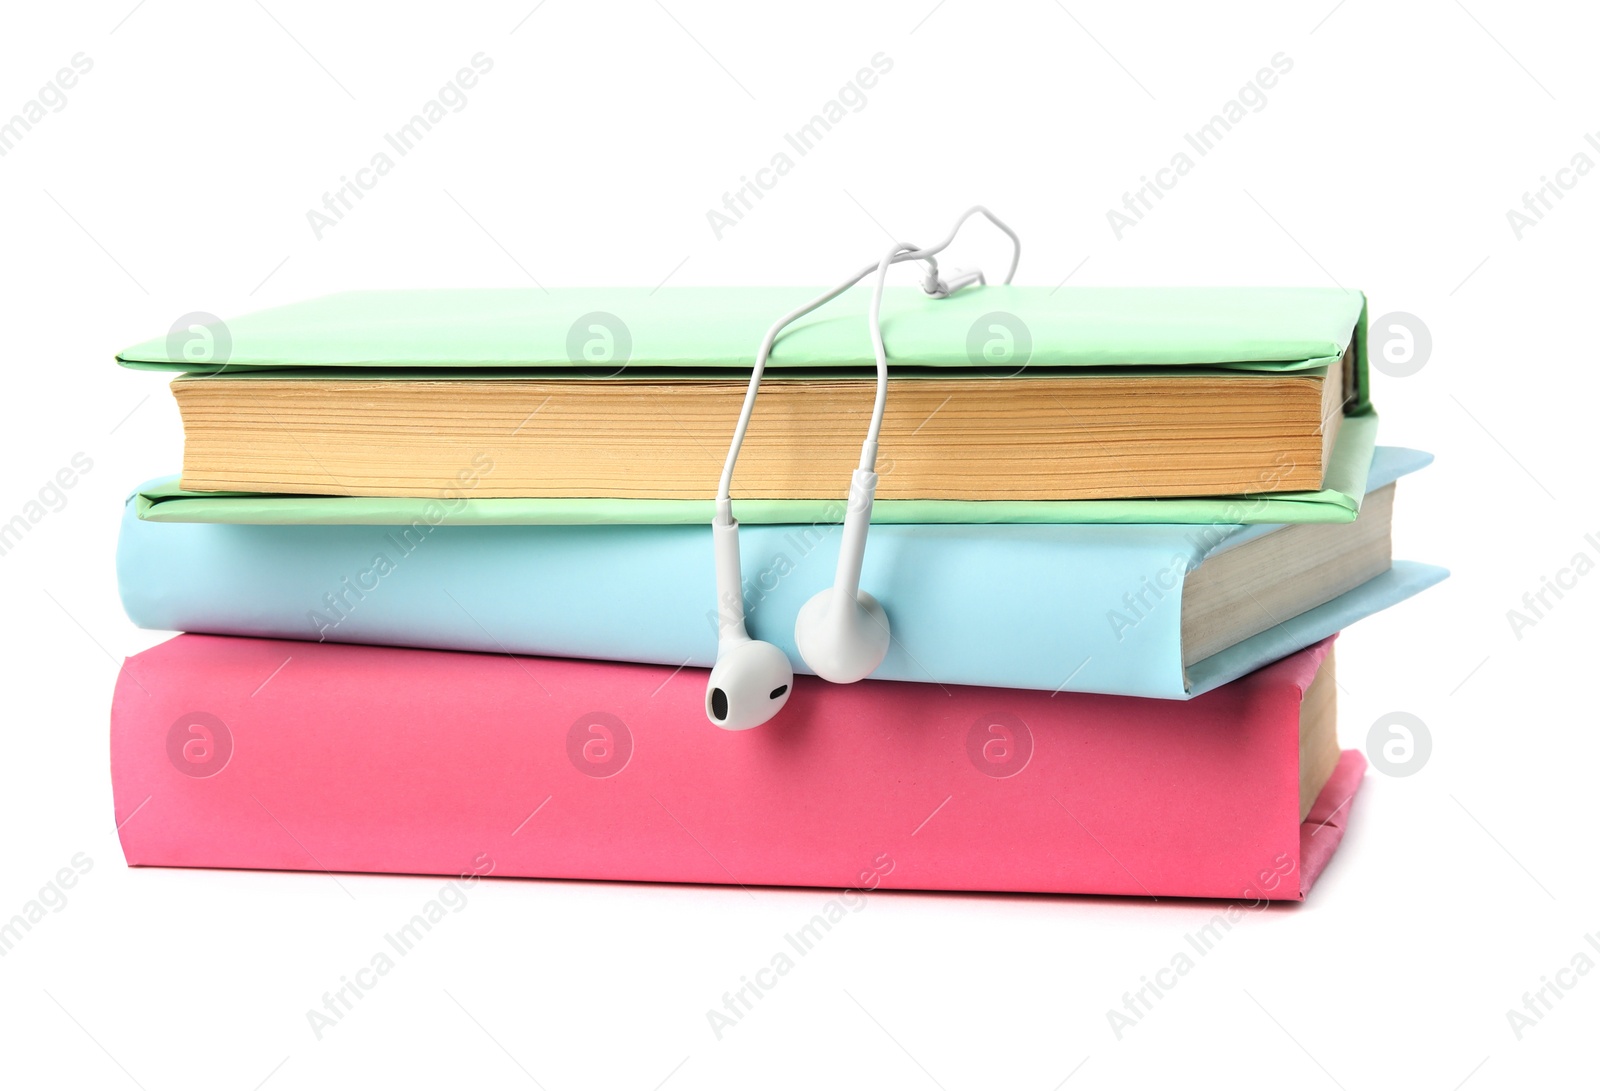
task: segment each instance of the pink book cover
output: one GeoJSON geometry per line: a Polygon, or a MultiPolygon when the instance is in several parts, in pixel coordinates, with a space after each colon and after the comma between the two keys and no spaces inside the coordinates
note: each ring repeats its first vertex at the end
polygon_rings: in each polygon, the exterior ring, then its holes
{"type": "Polygon", "coordinates": [[[639,665],[183,634],[126,661],[115,690],[110,733],[115,815],[127,863],[136,865],[764,885],[1301,900],[1336,848],[1366,763],[1348,750],[1304,823],[1298,800],[1298,721],[1301,699],[1332,642],[1327,640],[1190,702],[876,681],[840,686],[801,676],[788,706],[768,725],[746,732],[718,731],[703,718],[704,671],[639,665]]]}

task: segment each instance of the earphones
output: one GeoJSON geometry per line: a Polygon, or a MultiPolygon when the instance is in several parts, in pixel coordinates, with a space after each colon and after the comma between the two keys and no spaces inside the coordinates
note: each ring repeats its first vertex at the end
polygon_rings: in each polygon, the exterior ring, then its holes
{"type": "Polygon", "coordinates": [[[705,707],[712,724],[732,731],[762,725],[782,709],[793,689],[793,666],[778,646],[749,637],[744,610],[737,522],[732,513],[732,477],[773,345],[784,329],[876,273],[868,317],[877,373],[875,403],[858,468],[852,473],[834,583],[805,602],[796,620],[795,641],[808,668],[827,681],[846,684],[864,679],[882,663],[890,643],[890,622],[880,602],[858,587],[878,479],[875,468],[888,384],[888,362],[881,329],[881,304],[889,267],[903,262],[922,261],[928,267],[921,286],[929,296],[942,299],[972,284],[987,284],[981,271],[956,271],[942,278],[935,257],[950,245],[967,220],[980,213],[1013,241],[1013,255],[1003,283],[1010,284],[1020,259],[1021,243],[1015,232],[981,205],[964,212],[942,241],[923,249],[901,241],[846,281],[780,318],[768,331],[760,346],[719,484],[712,527],[718,606],[718,652],[707,686],[705,707]]]}

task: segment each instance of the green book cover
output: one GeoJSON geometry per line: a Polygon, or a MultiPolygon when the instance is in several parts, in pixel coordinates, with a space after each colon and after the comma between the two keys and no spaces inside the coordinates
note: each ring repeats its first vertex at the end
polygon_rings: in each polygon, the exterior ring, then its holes
{"type": "MultiPolygon", "coordinates": [[[[397,374],[483,372],[602,378],[671,368],[673,378],[746,371],[775,318],[815,295],[813,288],[610,288],[399,290],[349,292],[261,311],[202,328],[183,328],[123,350],[117,360],[128,367],[215,374],[252,372],[397,374]]],[[[987,286],[935,300],[914,287],[887,290],[882,311],[885,344],[891,364],[903,369],[968,370],[998,375],[1073,369],[1180,368],[1250,372],[1300,371],[1325,367],[1339,359],[1356,338],[1356,413],[1367,409],[1363,295],[1335,288],[1136,288],[987,286]]],[[[778,339],[769,364],[774,372],[867,372],[874,363],[867,322],[868,292],[855,290],[794,324],[778,339]]]]}

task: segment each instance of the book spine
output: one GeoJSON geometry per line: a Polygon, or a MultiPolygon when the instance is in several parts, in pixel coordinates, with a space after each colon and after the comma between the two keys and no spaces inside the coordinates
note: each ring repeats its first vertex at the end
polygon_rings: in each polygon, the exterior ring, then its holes
{"type": "Polygon", "coordinates": [[[128,863],[149,865],[817,886],[846,890],[937,889],[1238,898],[1299,898],[1298,706],[1328,641],[1188,703],[871,681],[842,687],[802,677],[789,707],[761,730],[728,734],[704,722],[699,670],[184,634],[126,661],[112,712],[112,765],[117,823],[128,863]]]}

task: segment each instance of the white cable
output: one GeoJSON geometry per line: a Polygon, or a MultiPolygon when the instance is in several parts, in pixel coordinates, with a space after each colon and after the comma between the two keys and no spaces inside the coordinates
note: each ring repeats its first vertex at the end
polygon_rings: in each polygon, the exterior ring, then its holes
{"type": "Polygon", "coordinates": [[[886,404],[888,373],[880,319],[882,297],[889,266],[907,261],[925,261],[929,269],[922,287],[932,295],[944,290],[934,258],[951,244],[965,222],[979,212],[1006,235],[1013,242],[1013,255],[1003,283],[1009,284],[1014,276],[1020,259],[1021,242],[1016,233],[980,204],[963,212],[947,235],[936,245],[921,250],[907,243],[897,243],[879,262],[867,265],[849,279],[779,319],[768,331],[759,349],[719,485],[715,521],[725,524],[732,523],[731,490],[733,473],[753,411],[768,358],[778,336],[790,324],[843,294],[876,270],[878,274],[869,309],[869,326],[876,360],[877,386],[872,417],[863,447],[861,469],[870,471],[874,468],[879,434],[886,404]]]}
{"type": "Polygon", "coordinates": [[[769,329],[757,353],[742,409],[734,433],[719,485],[718,498],[718,515],[722,517],[730,499],[732,478],[737,459],[754,407],[767,361],[776,338],[790,324],[849,290],[878,267],[876,263],[866,266],[846,281],[782,317],[769,329]]]}

